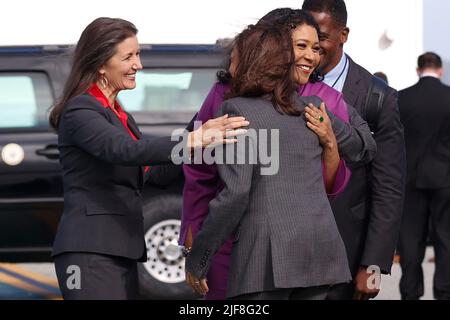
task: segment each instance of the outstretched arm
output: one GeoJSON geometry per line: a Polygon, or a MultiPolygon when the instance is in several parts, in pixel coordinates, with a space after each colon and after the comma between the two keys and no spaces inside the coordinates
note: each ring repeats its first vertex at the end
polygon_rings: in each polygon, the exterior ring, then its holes
{"type": "MultiPolygon", "coordinates": [[[[208,206],[210,202],[217,194],[219,186],[219,177],[216,165],[203,163],[199,164],[190,164],[183,165],[183,169],[185,178],[185,182],[183,190],[183,205],[180,236],[179,243],[187,247],[192,247],[193,236],[198,232],[201,224],[208,213],[208,206]]],[[[196,121],[203,123],[215,117],[216,114],[223,101],[223,98],[226,87],[220,83],[216,83],[211,89],[201,107],[197,116],[196,121]]]]}
{"type": "MultiPolygon", "coordinates": [[[[224,189],[209,203],[209,212],[200,230],[194,240],[191,252],[186,259],[186,267],[188,283],[197,291],[204,294],[206,288],[200,289],[198,282],[205,278],[211,264],[213,256],[230,235],[236,228],[245,212],[247,207],[252,182],[253,168],[253,164],[236,164],[239,162],[234,160],[233,164],[225,164],[217,165],[219,175],[224,184],[224,189]]],[[[238,107],[226,101],[220,111],[225,112],[235,115],[240,114],[238,107]]],[[[238,147],[239,143],[245,143],[245,137],[241,137],[236,145],[228,145],[223,148],[223,154],[227,154],[226,148],[234,148],[234,154],[237,158],[240,148],[238,147]]],[[[216,149],[216,156],[220,150],[216,149]]]]}

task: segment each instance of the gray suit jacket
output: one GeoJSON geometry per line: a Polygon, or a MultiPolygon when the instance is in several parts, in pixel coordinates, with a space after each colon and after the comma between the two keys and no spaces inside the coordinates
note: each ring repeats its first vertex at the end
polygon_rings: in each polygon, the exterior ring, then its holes
{"type": "MultiPolygon", "coordinates": [[[[259,154],[256,163],[218,165],[218,170],[225,187],[210,204],[209,213],[194,241],[192,251],[186,261],[186,269],[197,277],[202,278],[206,276],[214,254],[233,231],[237,233],[231,260],[227,296],[231,297],[243,294],[285,288],[307,287],[347,282],[351,280],[345,248],[337,228],[324,186],[321,164],[322,149],[316,134],[308,129],[303,116],[297,117],[279,114],[268,100],[261,98],[234,98],[223,103],[220,114],[241,115],[250,121],[250,129],[268,129],[271,138],[270,130],[275,129],[279,131],[278,150],[271,148],[271,153],[279,151],[279,164],[278,173],[273,175],[262,175],[260,170],[265,167],[259,154]]],[[[367,144],[363,143],[358,132],[349,125],[342,122],[330,114],[341,153],[361,159],[367,156],[367,144]]],[[[263,133],[256,136],[249,133],[247,138],[241,137],[236,145],[228,145],[225,149],[237,152],[247,140],[254,149],[260,150],[263,133]]],[[[296,104],[301,110],[309,102],[319,105],[316,99],[295,96],[296,104]]],[[[372,155],[376,145],[369,143],[372,155]]],[[[268,143],[277,141],[272,137],[268,143]]]]}

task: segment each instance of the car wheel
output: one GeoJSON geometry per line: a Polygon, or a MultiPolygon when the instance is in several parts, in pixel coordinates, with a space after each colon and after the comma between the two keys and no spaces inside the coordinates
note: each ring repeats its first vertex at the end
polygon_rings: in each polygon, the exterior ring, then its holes
{"type": "Polygon", "coordinates": [[[145,235],[145,239],[147,247],[147,254],[148,258],[147,262],[138,265],[139,273],[140,291],[142,298],[159,299],[194,299],[200,297],[195,295],[185,282],[184,258],[178,245],[178,239],[180,234],[182,199],[180,196],[171,195],[169,196],[162,196],[145,201],[143,208],[145,235]]]}

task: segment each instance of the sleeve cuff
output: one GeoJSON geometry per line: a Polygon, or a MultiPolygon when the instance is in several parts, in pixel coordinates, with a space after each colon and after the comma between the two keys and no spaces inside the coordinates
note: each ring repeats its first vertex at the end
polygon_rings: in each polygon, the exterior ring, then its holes
{"type": "Polygon", "coordinates": [[[339,163],[339,165],[336,176],[335,182],[333,186],[332,192],[327,194],[329,197],[333,197],[338,195],[343,192],[347,185],[349,181],[351,176],[351,172],[349,168],[346,166],[345,162],[342,158],[339,163]]]}

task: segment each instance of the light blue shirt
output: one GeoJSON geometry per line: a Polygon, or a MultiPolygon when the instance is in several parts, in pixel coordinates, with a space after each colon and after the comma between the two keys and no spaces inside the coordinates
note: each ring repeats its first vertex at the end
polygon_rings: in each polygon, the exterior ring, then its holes
{"type": "Polygon", "coordinates": [[[344,53],[341,58],[340,62],[329,72],[325,75],[323,82],[325,83],[329,86],[342,93],[347,75],[348,75],[349,65],[348,57],[347,57],[345,53],[344,53]]]}

